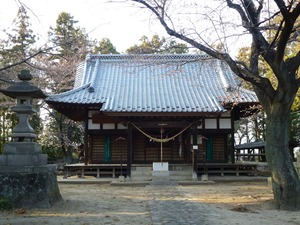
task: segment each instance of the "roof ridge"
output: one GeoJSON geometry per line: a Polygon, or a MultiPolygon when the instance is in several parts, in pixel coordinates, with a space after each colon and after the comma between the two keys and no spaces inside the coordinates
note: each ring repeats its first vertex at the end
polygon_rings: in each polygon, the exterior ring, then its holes
{"type": "Polygon", "coordinates": [[[179,59],[177,60],[188,59],[212,59],[214,58],[206,54],[90,54],[86,56],[86,61],[99,59],[114,60],[131,60],[135,59],[140,60],[160,60],[165,59],[163,60],[169,59],[174,60],[179,59]]]}

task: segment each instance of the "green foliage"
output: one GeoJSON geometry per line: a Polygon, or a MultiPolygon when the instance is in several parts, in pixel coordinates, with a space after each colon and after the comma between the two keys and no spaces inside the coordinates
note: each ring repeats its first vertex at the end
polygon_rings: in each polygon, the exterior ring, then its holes
{"type": "Polygon", "coordinates": [[[157,35],[153,35],[150,41],[147,36],[142,36],[140,40],[142,42],[138,45],[135,45],[131,47],[129,47],[126,51],[126,53],[131,54],[179,54],[188,53],[188,49],[187,45],[182,43],[178,43],[174,40],[168,41],[164,38],[161,38],[157,35]]]}
{"type": "Polygon", "coordinates": [[[56,146],[46,145],[48,146],[42,146],[42,151],[45,155],[46,153],[48,157],[48,163],[52,163],[52,162],[54,163],[60,161],[65,157],[60,147],[56,146]]]}
{"type": "Polygon", "coordinates": [[[18,121],[16,114],[12,112],[9,108],[9,106],[16,104],[11,99],[2,95],[1,94],[0,101],[0,155],[3,151],[4,144],[8,142],[9,140],[9,136],[14,126],[16,126],[16,125],[18,121]]]}
{"type": "Polygon", "coordinates": [[[50,158],[52,157],[60,159],[63,157],[70,157],[72,152],[79,144],[83,143],[83,139],[84,127],[82,123],[75,122],[71,120],[56,111],[52,111],[51,116],[47,119],[47,123],[44,128],[42,138],[41,136],[40,142],[50,158]],[[60,152],[58,155],[58,150],[60,152]]]}
{"type": "Polygon", "coordinates": [[[292,112],[299,111],[300,109],[300,90],[298,90],[297,96],[296,96],[291,109],[292,109],[292,112]]]}
{"type": "Polygon", "coordinates": [[[111,43],[110,39],[106,38],[103,38],[99,43],[99,45],[95,45],[94,48],[93,53],[98,54],[96,53],[105,54],[119,54],[119,53],[116,49],[114,45],[111,43]]]}
{"type": "Polygon", "coordinates": [[[47,80],[48,82],[44,84],[46,89],[52,94],[67,91],[73,88],[75,78],[76,74],[76,68],[79,63],[85,59],[87,53],[91,51],[93,42],[90,40],[84,29],[77,26],[78,21],[76,21],[69,13],[63,12],[58,15],[55,27],[50,27],[48,33],[49,41],[48,45],[53,47],[52,54],[40,56],[39,61],[40,67],[44,68],[43,78],[47,80]]]}
{"type": "MultiPolygon", "coordinates": [[[[85,58],[87,53],[91,51],[92,47],[91,42],[85,32],[85,30],[77,26],[78,21],[76,21],[69,13],[63,12],[57,18],[55,27],[50,27],[50,31],[48,32],[50,44],[54,46],[55,52],[56,53],[42,59],[41,60],[45,69],[44,77],[49,81],[45,87],[51,94],[64,92],[73,88],[76,72],[77,65],[85,58]]],[[[67,157],[71,154],[70,152],[73,147],[82,142],[82,132],[77,124],[54,110],[48,110],[49,113],[46,119],[46,124],[43,129],[43,134],[40,138],[41,144],[51,160],[56,158],[67,157]]]]}
{"type": "Polygon", "coordinates": [[[10,201],[0,196],[0,211],[11,210],[13,207],[10,201]]]}
{"type": "Polygon", "coordinates": [[[0,50],[1,58],[1,64],[5,65],[19,62],[24,61],[26,58],[27,60],[26,63],[21,63],[6,71],[10,74],[10,80],[14,80],[18,72],[22,69],[28,69],[30,64],[34,59],[27,59],[28,58],[36,51],[33,46],[36,43],[37,37],[31,28],[31,25],[29,21],[29,17],[25,8],[23,5],[21,5],[17,14],[16,18],[14,19],[12,27],[6,31],[7,39],[3,40],[2,47],[4,47],[0,50]]]}
{"type": "Polygon", "coordinates": [[[34,130],[36,134],[40,134],[42,131],[42,122],[41,118],[39,114],[34,114],[30,117],[29,122],[31,126],[34,130]]]}
{"type": "Polygon", "coordinates": [[[34,35],[32,30],[30,28],[31,24],[29,22],[29,18],[26,10],[22,5],[19,9],[17,17],[14,21],[15,22],[15,26],[13,30],[17,35],[13,34],[9,35],[10,39],[10,42],[14,45],[11,50],[11,51],[15,52],[19,52],[24,55],[29,54],[33,44],[36,42],[36,35],[34,35]]]}
{"type": "Polygon", "coordinates": [[[55,27],[50,27],[50,32],[49,30],[48,34],[51,44],[52,42],[61,57],[71,57],[77,54],[83,54],[82,57],[85,57],[85,55],[89,50],[90,45],[89,44],[88,36],[82,28],[76,27],[77,21],[69,13],[63,12],[58,16],[55,27]]]}

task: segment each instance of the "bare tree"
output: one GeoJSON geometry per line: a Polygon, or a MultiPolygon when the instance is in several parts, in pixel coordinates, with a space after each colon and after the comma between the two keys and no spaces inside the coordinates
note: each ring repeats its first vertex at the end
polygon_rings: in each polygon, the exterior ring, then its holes
{"type": "MultiPolygon", "coordinates": [[[[297,40],[299,29],[297,22],[300,12],[300,1],[293,1],[275,0],[271,1],[263,0],[233,0],[207,1],[206,5],[213,4],[213,10],[207,6],[203,8],[202,1],[194,1],[192,7],[194,11],[188,14],[189,21],[181,28],[177,26],[186,12],[188,7],[182,8],[181,14],[175,14],[172,10],[180,8],[180,4],[193,1],[151,0],[130,0],[152,12],[170,36],[173,36],[208,54],[213,57],[226,61],[233,72],[241,78],[251,83],[256,94],[267,116],[266,126],[266,154],[272,178],[272,183],[275,203],[277,208],[289,210],[300,209],[300,184],[298,176],[294,167],[292,158],[289,152],[289,124],[290,110],[296,95],[300,82],[297,72],[300,64],[300,52],[290,55],[286,49],[297,40]],[[250,35],[251,39],[249,43],[251,50],[250,62],[239,62],[228,54],[228,45],[224,44],[223,51],[217,51],[210,46],[208,37],[214,35],[221,41],[225,40],[228,36],[229,29],[226,28],[231,25],[233,30],[239,30],[250,35]],[[271,69],[278,82],[275,87],[258,69],[259,58],[266,62],[271,69]],[[196,33],[197,19],[206,17],[214,25],[211,30],[206,29],[196,33]],[[282,19],[279,24],[272,24],[272,18],[279,15],[282,19]],[[274,38],[269,39],[266,34],[270,31],[275,32],[274,38]],[[232,20],[227,20],[229,14],[234,16],[232,20]],[[216,22],[224,25],[217,29],[216,22]],[[240,27],[232,22],[238,21],[240,27]]],[[[200,27],[205,27],[205,23],[201,21],[200,27]]]]}

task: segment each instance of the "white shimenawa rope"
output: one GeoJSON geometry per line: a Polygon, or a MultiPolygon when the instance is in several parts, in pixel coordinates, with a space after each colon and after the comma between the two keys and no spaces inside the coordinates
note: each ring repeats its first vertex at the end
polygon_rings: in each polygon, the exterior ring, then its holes
{"type": "Polygon", "coordinates": [[[189,125],[182,130],[180,132],[169,138],[166,138],[162,139],[154,137],[148,134],[135,125],[134,123],[130,122],[129,123],[131,124],[139,131],[144,135],[150,139],[156,142],[163,143],[165,143],[175,139],[175,138],[181,134],[186,130],[191,127],[194,123],[194,122],[189,125]]]}

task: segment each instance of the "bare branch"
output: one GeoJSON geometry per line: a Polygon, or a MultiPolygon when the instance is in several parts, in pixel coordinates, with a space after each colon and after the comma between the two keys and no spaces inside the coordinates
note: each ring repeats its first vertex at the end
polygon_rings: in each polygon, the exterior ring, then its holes
{"type": "MultiPolygon", "coordinates": [[[[252,83],[256,86],[264,90],[266,90],[266,86],[270,85],[270,83],[265,79],[252,72],[252,73],[248,72],[251,70],[244,70],[238,66],[238,65],[229,55],[225,53],[221,53],[214,50],[201,44],[193,39],[188,37],[187,36],[177,32],[173,29],[169,27],[165,20],[162,18],[164,18],[157,9],[157,8],[152,6],[147,2],[143,0],[131,0],[133,1],[142,4],[152,11],[157,17],[158,19],[169,35],[173,36],[186,42],[198,49],[202,51],[215,58],[220,59],[226,61],[234,73],[235,73],[240,77],[252,83]]],[[[268,96],[272,96],[274,90],[273,90],[271,85],[267,94],[268,96]]],[[[227,0],[227,2],[231,3],[233,7],[237,8],[238,10],[242,9],[238,6],[239,5],[233,4],[231,0],[227,0]]],[[[246,20],[247,16],[244,14],[243,10],[241,13],[245,18],[246,20]]],[[[162,11],[165,11],[160,8],[158,8],[162,11]]]]}
{"type": "Polygon", "coordinates": [[[284,18],[290,17],[289,16],[289,11],[287,6],[286,6],[284,1],[282,0],[274,0],[278,7],[280,11],[284,18]]]}
{"type": "Polygon", "coordinates": [[[275,1],[279,8],[284,18],[284,24],[280,34],[278,43],[277,48],[276,63],[279,64],[283,61],[285,50],[290,36],[293,30],[295,20],[292,15],[287,9],[287,7],[283,1],[281,0],[275,0],[275,1]]]}
{"type": "Polygon", "coordinates": [[[5,66],[1,68],[0,67],[0,72],[16,66],[21,64],[24,63],[28,62],[29,60],[35,57],[40,54],[46,53],[48,51],[52,49],[53,48],[48,48],[46,49],[42,50],[44,49],[39,50],[33,54],[15,63],[5,66]]]}

